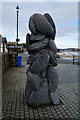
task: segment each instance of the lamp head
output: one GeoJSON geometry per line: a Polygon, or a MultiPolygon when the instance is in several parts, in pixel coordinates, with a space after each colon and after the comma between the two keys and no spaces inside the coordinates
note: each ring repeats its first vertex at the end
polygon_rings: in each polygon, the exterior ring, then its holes
{"type": "Polygon", "coordinates": [[[17,12],[19,12],[19,9],[18,4],[16,8],[17,12]]]}

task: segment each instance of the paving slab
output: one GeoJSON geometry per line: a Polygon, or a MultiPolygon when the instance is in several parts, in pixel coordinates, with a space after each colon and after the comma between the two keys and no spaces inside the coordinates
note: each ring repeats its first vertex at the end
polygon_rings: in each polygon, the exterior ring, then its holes
{"type": "Polygon", "coordinates": [[[56,106],[52,104],[43,106],[37,108],[33,108],[29,106],[26,102],[25,91],[25,84],[27,79],[26,72],[27,67],[28,67],[26,63],[26,58],[24,58],[22,67],[15,67],[11,68],[5,73],[4,74],[2,78],[2,114],[3,119],[8,120],[6,119],[12,120],[17,119],[15,120],[25,119],[34,120],[32,119],[41,120],[58,119],[64,119],[62,120],[68,119],[72,119],[76,120],[79,118],[78,111],[78,104],[79,106],[78,97],[78,82],[79,84],[78,77],[78,67],[77,65],[67,64],[58,64],[58,66],[56,68],[58,73],[59,79],[59,85],[57,91],[59,94],[61,102],[61,104],[57,105],[56,106]]]}

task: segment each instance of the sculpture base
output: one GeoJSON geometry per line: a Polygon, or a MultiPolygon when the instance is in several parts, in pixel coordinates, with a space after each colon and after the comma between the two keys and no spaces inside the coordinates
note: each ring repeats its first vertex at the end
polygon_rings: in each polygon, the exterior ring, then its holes
{"type": "Polygon", "coordinates": [[[50,106],[54,106],[63,105],[63,103],[59,98],[59,103],[55,105],[52,101],[49,103],[36,106],[33,106],[26,101],[26,103],[27,103],[29,107],[34,108],[38,108],[45,107],[46,105],[46,107],[50,106]]]}
{"type": "MultiPolygon", "coordinates": [[[[25,89],[26,98],[27,102],[30,106],[35,107],[43,105],[51,104],[52,103],[56,105],[60,103],[58,102],[60,102],[58,93],[56,91],[54,92],[50,92],[48,89],[48,84],[46,79],[42,80],[38,89],[35,85],[35,88],[37,89],[33,90],[32,86],[33,88],[34,84],[30,81],[29,80],[28,78],[25,89]]],[[[36,85],[38,85],[37,82],[36,85]]]]}

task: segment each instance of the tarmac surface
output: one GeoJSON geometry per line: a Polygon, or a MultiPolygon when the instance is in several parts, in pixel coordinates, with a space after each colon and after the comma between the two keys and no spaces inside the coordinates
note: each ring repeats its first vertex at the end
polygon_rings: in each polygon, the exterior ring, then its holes
{"type": "Polygon", "coordinates": [[[58,120],[63,119],[63,120],[68,119],[68,120],[71,119],[77,120],[79,119],[78,108],[79,104],[78,99],[78,83],[79,85],[78,76],[78,65],[67,64],[63,64],[59,63],[57,67],[55,67],[57,70],[59,78],[59,85],[57,91],[58,92],[60,97],[60,101],[61,101],[59,105],[56,105],[56,106],[52,104],[43,106],[37,108],[33,108],[29,106],[26,102],[25,93],[25,84],[27,80],[26,71],[28,67],[26,63],[27,61],[27,53],[24,53],[22,54],[23,58],[22,67],[15,67],[11,68],[5,73],[4,74],[2,78],[2,108],[3,108],[2,112],[3,112],[2,116],[4,120],[23,120],[34,120],[32,119],[41,120],[48,120],[53,119],[51,120],[60,119],[58,120]]]}

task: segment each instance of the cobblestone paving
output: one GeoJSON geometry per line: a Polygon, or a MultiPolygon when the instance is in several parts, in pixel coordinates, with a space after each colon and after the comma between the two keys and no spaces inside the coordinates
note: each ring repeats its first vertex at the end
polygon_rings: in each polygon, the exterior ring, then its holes
{"type": "MultiPolygon", "coordinates": [[[[4,74],[3,79],[3,87],[2,85],[3,91],[2,90],[3,98],[3,119],[15,120],[16,119],[26,119],[26,120],[30,119],[34,120],[37,119],[41,120],[60,119],[66,120],[64,119],[73,119],[74,117],[74,120],[78,119],[78,85],[77,78],[75,78],[77,80],[72,79],[75,81],[73,82],[71,82],[71,80],[67,82],[68,81],[63,80],[64,78],[64,76],[67,77],[66,80],[71,78],[70,77],[70,76],[65,76],[66,74],[68,75],[69,72],[69,75],[71,71],[66,69],[66,65],[63,65],[63,67],[60,63],[56,69],[58,70],[59,78],[60,82],[59,83],[58,90],[57,90],[60,96],[61,104],[55,106],[52,104],[46,106],[42,106],[37,108],[32,108],[26,103],[25,94],[25,89],[26,77],[26,73],[27,65],[20,68],[17,67],[11,68],[4,74]],[[66,71],[68,72],[66,73],[65,73],[66,71]]],[[[76,69],[74,68],[71,66],[70,66],[72,70],[76,69]]],[[[76,74],[73,74],[73,79],[74,78],[74,75],[76,74]]],[[[68,66],[69,68],[69,65],[68,66]]]]}

